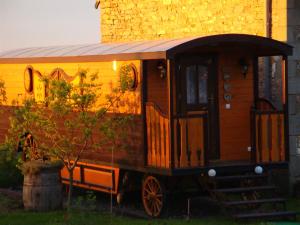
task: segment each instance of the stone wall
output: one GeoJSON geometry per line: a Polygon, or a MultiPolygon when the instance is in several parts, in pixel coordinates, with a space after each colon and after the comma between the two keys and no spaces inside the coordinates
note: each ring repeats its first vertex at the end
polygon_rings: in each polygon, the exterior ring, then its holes
{"type": "Polygon", "coordinates": [[[102,42],[114,42],[138,40],[149,40],[171,38],[176,38],[224,33],[244,33],[265,36],[266,30],[265,25],[266,23],[265,0],[171,0],[105,0],[101,2],[101,26],[102,42]]]}
{"type": "Polygon", "coordinates": [[[294,46],[294,52],[293,56],[289,57],[288,77],[289,87],[289,109],[290,117],[289,121],[290,135],[290,177],[292,183],[300,183],[300,119],[300,0],[288,0],[288,12],[287,25],[288,23],[287,31],[287,35],[288,43],[294,46]]]}
{"type": "Polygon", "coordinates": [[[286,42],[287,40],[287,1],[290,1],[288,0],[272,0],[272,38],[278,40],[286,42]]]}

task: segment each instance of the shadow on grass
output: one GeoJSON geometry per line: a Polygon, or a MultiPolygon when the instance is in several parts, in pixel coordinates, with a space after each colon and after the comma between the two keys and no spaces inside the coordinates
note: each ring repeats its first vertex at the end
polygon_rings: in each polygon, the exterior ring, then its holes
{"type": "MultiPolygon", "coordinates": [[[[95,201],[93,195],[89,201],[85,203],[81,200],[77,202],[77,206],[68,215],[66,211],[46,212],[43,213],[39,212],[27,212],[17,207],[11,207],[12,205],[19,206],[20,198],[19,200],[11,199],[6,196],[0,194],[0,225],[236,225],[240,224],[245,225],[295,225],[300,223],[294,222],[237,222],[222,216],[221,217],[219,211],[214,214],[199,216],[190,220],[186,220],[183,216],[163,219],[138,219],[114,214],[110,214],[107,208],[100,208],[95,209],[92,205],[95,201]]],[[[300,200],[293,199],[288,202],[289,209],[295,210],[300,209],[300,200]]],[[[102,202],[104,199],[101,198],[102,202]]],[[[105,199],[109,200],[109,198],[105,199]]]]}

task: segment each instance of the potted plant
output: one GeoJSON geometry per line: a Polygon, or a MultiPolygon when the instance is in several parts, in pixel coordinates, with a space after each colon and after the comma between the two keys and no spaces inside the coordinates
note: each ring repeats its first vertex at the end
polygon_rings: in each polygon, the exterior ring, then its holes
{"type": "Polygon", "coordinates": [[[23,190],[23,203],[25,209],[39,211],[45,211],[59,209],[62,205],[62,186],[60,180],[60,171],[62,167],[62,163],[56,160],[52,157],[50,152],[46,152],[44,148],[39,146],[39,141],[42,135],[46,133],[51,133],[54,129],[54,124],[46,117],[42,114],[43,107],[35,102],[33,99],[25,99],[23,105],[14,107],[11,113],[10,122],[10,128],[6,140],[6,146],[14,152],[17,146],[18,151],[22,152],[22,156],[17,165],[24,175],[23,190]],[[43,133],[39,131],[43,129],[43,133]]]}
{"type": "Polygon", "coordinates": [[[110,93],[104,97],[98,78],[97,74],[88,74],[88,70],[79,70],[77,75],[80,82],[76,83],[68,82],[64,80],[50,79],[46,77],[43,81],[47,90],[47,96],[43,102],[37,102],[33,99],[25,99],[23,104],[15,108],[11,121],[8,142],[12,143],[19,140],[19,148],[23,150],[24,160],[29,162],[22,163],[22,170],[25,177],[24,179],[23,198],[25,207],[30,209],[41,210],[53,209],[59,206],[61,194],[57,192],[62,189],[57,185],[50,182],[55,180],[55,182],[59,181],[59,171],[63,164],[69,173],[69,191],[67,205],[68,209],[70,208],[73,183],[73,172],[84,151],[90,151],[108,143],[113,147],[116,143],[115,142],[116,133],[115,128],[119,129],[129,121],[131,117],[118,117],[116,113],[113,117],[107,117],[107,112],[116,110],[118,103],[127,89],[127,84],[130,83],[129,79],[120,79],[120,84],[117,88],[112,88],[110,93]],[[33,187],[48,183],[52,188],[53,193],[33,187]],[[102,133],[101,140],[95,140],[93,135],[102,133]],[[33,202],[48,201],[38,206],[33,202]],[[53,198],[59,198],[56,202],[53,198]],[[35,189],[36,195],[32,194],[35,189]],[[59,160],[59,164],[54,160],[59,160]]]}

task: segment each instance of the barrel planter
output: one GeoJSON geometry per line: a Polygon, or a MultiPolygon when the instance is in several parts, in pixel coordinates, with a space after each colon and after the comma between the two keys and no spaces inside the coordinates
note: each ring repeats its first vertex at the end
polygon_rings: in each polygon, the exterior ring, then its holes
{"type": "Polygon", "coordinates": [[[60,176],[60,171],[62,167],[61,163],[57,163],[40,161],[30,161],[23,164],[22,170],[24,175],[23,194],[23,202],[25,210],[41,211],[45,211],[56,210],[62,208],[62,186],[60,176]]]}

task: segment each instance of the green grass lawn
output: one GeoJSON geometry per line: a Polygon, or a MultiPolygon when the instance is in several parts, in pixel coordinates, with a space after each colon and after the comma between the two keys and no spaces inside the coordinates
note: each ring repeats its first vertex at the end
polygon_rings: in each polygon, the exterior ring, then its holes
{"type": "MultiPolygon", "coordinates": [[[[213,216],[209,216],[199,219],[192,219],[188,221],[182,218],[180,219],[160,219],[154,220],[138,219],[127,217],[116,216],[108,213],[80,210],[72,211],[69,215],[64,211],[51,212],[43,213],[27,212],[17,207],[21,205],[14,200],[9,199],[3,195],[0,194],[0,225],[186,225],[234,225],[238,224],[257,225],[293,225],[300,224],[300,222],[287,223],[283,222],[279,222],[275,223],[267,222],[239,223],[227,218],[225,218],[219,215],[213,216]]],[[[300,200],[291,200],[289,203],[289,208],[295,210],[300,208],[300,200]]]]}
{"type": "MultiPolygon", "coordinates": [[[[63,212],[40,213],[24,212],[15,212],[5,215],[1,215],[0,224],[3,225],[69,225],[186,225],[229,225],[242,224],[220,217],[197,219],[193,219],[189,221],[182,219],[172,219],[150,220],[129,218],[127,217],[112,216],[109,214],[90,212],[92,213],[73,212],[68,216],[63,212]]],[[[272,223],[264,223],[261,222],[257,223],[246,223],[248,224],[267,225],[272,223]]]]}

